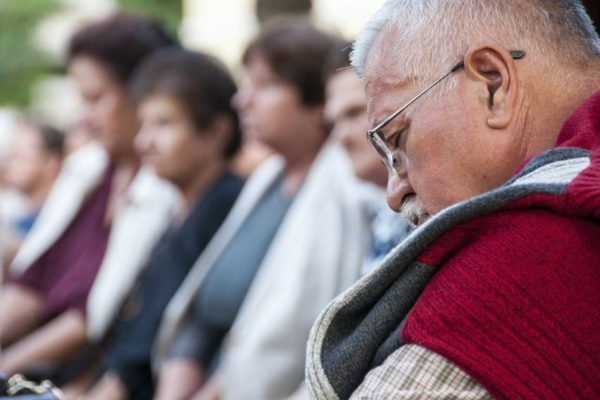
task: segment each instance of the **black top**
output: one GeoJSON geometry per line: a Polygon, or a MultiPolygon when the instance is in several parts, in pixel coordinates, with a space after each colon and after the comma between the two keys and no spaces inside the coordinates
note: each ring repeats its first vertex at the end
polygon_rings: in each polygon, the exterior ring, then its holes
{"type": "Polygon", "coordinates": [[[136,286],[113,325],[108,341],[104,362],[104,368],[118,374],[128,390],[131,399],[152,399],[153,387],[150,362],[153,343],[165,308],[197,259],[218,229],[230,210],[243,186],[242,179],[227,172],[199,200],[182,226],[177,229],[169,229],[155,247],[149,262],[139,278],[136,286]]]}
{"type": "Polygon", "coordinates": [[[282,192],[282,180],[278,179],[265,194],[240,227],[206,276],[195,298],[192,311],[178,333],[169,357],[195,358],[204,368],[214,367],[214,358],[223,339],[231,327],[235,319],[253,280],[292,201],[291,197],[285,196],[282,192]]]}

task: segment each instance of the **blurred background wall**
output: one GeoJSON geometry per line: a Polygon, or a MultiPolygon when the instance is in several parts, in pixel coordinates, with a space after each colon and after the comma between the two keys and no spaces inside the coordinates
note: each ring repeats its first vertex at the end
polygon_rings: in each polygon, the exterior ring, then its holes
{"type": "MultiPolygon", "coordinates": [[[[350,39],[356,35],[364,23],[385,0],[27,0],[0,0],[0,148],[0,153],[4,152],[10,131],[11,122],[18,113],[26,113],[66,130],[70,130],[78,119],[79,103],[69,82],[64,78],[63,63],[67,40],[77,28],[91,20],[97,19],[119,10],[143,14],[159,20],[180,38],[181,43],[187,48],[206,51],[220,57],[236,74],[242,49],[263,22],[276,15],[291,13],[308,15],[321,27],[350,39]]],[[[598,27],[600,19],[600,0],[584,0],[598,27]]]]}
{"type": "MultiPolygon", "coordinates": [[[[77,120],[79,111],[78,100],[63,73],[63,62],[68,39],[81,25],[119,10],[146,15],[161,21],[180,38],[181,43],[187,48],[207,51],[221,58],[235,73],[242,50],[262,22],[275,15],[288,13],[305,14],[314,19],[320,26],[349,38],[355,35],[369,16],[382,4],[382,0],[142,0],[0,0],[0,106],[0,121],[9,121],[16,112],[24,112],[68,131],[77,120]]],[[[4,122],[0,124],[0,131],[9,131],[10,123],[4,122]]],[[[8,133],[0,133],[0,145],[8,133]]]]}

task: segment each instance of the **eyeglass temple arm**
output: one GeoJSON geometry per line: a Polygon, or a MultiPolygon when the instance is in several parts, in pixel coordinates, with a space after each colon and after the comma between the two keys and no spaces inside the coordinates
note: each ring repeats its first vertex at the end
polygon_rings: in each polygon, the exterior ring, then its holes
{"type": "MultiPolygon", "coordinates": [[[[525,52],[520,50],[512,50],[508,52],[510,53],[512,58],[516,60],[522,59],[525,55],[525,52]]],[[[450,73],[453,73],[459,70],[464,67],[464,60],[456,64],[450,71],[450,73]]]]}
{"type": "MultiPolygon", "coordinates": [[[[375,127],[368,132],[376,132],[384,127],[399,114],[401,113],[409,106],[417,100],[431,89],[441,81],[451,74],[459,70],[464,67],[464,61],[461,61],[452,67],[450,71],[445,74],[411,99],[405,106],[399,109],[389,116],[375,127]]],[[[520,50],[513,50],[509,52],[514,60],[522,59],[525,55],[525,52],[520,50]]]]}
{"type": "Polygon", "coordinates": [[[399,109],[389,116],[374,128],[370,130],[374,132],[379,130],[384,127],[399,114],[403,112],[404,110],[432,88],[449,75],[454,72],[454,69],[448,72],[430,85],[420,92],[401,108],[399,109]]]}

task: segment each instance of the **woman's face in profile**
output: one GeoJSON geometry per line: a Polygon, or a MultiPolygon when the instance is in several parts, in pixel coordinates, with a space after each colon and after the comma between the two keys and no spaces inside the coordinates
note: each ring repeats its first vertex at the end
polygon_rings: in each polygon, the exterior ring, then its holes
{"type": "Polygon", "coordinates": [[[111,157],[116,158],[130,156],[133,152],[133,141],[138,128],[138,124],[133,103],[128,98],[124,84],[117,79],[105,65],[91,57],[81,55],[75,57],[69,64],[69,75],[73,80],[83,101],[83,126],[95,137],[101,142],[111,157]]]}
{"type": "Polygon", "coordinates": [[[10,153],[6,163],[5,179],[7,184],[12,187],[27,195],[32,195],[39,191],[42,187],[50,181],[49,178],[55,176],[59,172],[61,165],[61,161],[60,157],[45,148],[42,134],[35,126],[25,123],[18,126],[17,134],[10,153]]]}
{"type": "Polygon", "coordinates": [[[185,187],[208,163],[216,162],[223,157],[219,141],[212,132],[200,131],[195,125],[182,103],[172,96],[157,94],[149,97],[141,101],[138,108],[138,115],[141,122],[141,127],[135,142],[135,146],[142,159],[143,163],[151,167],[162,178],[168,180],[179,187],[185,187]]]}
{"type": "Polygon", "coordinates": [[[238,91],[234,97],[233,103],[240,115],[241,126],[244,134],[249,138],[257,140],[278,151],[299,138],[295,137],[299,132],[300,128],[305,126],[307,110],[301,102],[300,95],[297,88],[277,77],[265,60],[258,56],[254,56],[247,64],[244,69],[244,74],[238,91]]]}

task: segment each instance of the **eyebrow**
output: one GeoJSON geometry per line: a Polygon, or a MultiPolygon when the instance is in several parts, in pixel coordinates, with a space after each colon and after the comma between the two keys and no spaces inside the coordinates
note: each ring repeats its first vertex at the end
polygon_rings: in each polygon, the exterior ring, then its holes
{"type": "MultiPolygon", "coordinates": [[[[394,90],[398,90],[405,86],[406,86],[411,82],[417,80],[416,76],[408,76],[401,79],[397,82],[399,83],[394,84],[394,90]]],[[[391,115],[400,109],[396,109],[392,111],[383,119],[381,120],[376,120],[374,125],[370,125],[369,130],[372,130],[384,121],[391,115]]],[[[404,104],[403,108],[405,106],[408,104],[404,104]]],[[[411,99],[413,99],[414,100],[415,99],[411,97],[411,99]]],[[[365,89],[366,91],[366,87],[365,85],[365,89]]],[[[380,91],[383,92],[383,90],[380,91]]],[[[378,93],[377,91],[376,94],[378,93]]]]}
{"type": "MultiPolygon", "coordinates": [[[[375,123],[374,124],[369,126],[369,130],[371,130],[380,124],[381,122],[385,120],[385,118],[381,120],[375,120],[375,123]]],[[[391,125],[386,125],[383,129],[387,128],[387,127],[391,125]]]]}
{"type": "MultiPolygon", "coordinates": [[[[381,93],[389,92],[391,86],[395,90],[407,86],[410,82],[414,80],[414,77],[403,77],[400,79],[390,79],[386,76],[383,77],[377,80],[377,86],[383,86],[386,88],[381,88],[375,91],[374,90],[374,95],[381,93]]],[[[364,86],[365,92],[373,86],[374,81],[372,80],[369,81],[365,79],[364,81],[364,86]]]]}
{"type": "MultiPolygon", "coordinates": [[[[403,112],[394,120],[396,120],[401,123],[397,126],[402,126],[407,124],[406,116],[403,112]]],[[[385,118],[381,120],[376,120],[374,125],[370,126],[369,129],[370,130],[379,125],[385,118]]],[[[382,134],[384,133],[383,130],[391,126],[395,126],[393,122],[389,122],[391,123],[385,126],[387,127],[382,128],[382,134]]]]}
{"type": "Polygon", "coordinates": [[[370,123],[369,130],[371,130],[375,127],[379,125],[383,120],[384,119],[380,120],[376,119],[371,125],[370,123]]]}
{"type": "MultiPolygon", "coordinates": [[[[376,80],[380,86],[382,84],[388,88],[384,91],[388,91],[391,86],[395,89],[401,88],[408,85],[410,83],[417,80],[417,76],[412,75],[406,75],[398,78],[398,77],[392,79],[387,75],[385,75],[376,80]]],[[[365,79],[365,89],[373,85],[373,79],[370,82],[365,79]]]]}

